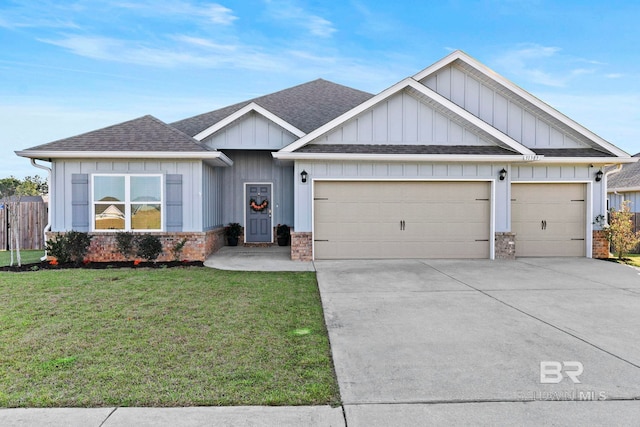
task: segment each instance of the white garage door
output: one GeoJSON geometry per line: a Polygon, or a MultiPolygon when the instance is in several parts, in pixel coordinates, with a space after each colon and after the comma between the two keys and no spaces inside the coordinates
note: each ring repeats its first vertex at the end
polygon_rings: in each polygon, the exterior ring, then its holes
{"type": "Polygon", "coordinates": [[[554,256],[573,256],[582,257],[586,256],[586,244],[585,240],[586,226],[586,184],[517,184],[513,183],[512,188],[512,231],[516,233],[516,256],[525,257],[554,256]]]}
{"type": "Polygon", "coordinates": [[[490,258],[490,184],[486,182],[341,182],[318,181],[314,187],[314,254],[316,259],[358,259],[411,258],[490,258]]]}

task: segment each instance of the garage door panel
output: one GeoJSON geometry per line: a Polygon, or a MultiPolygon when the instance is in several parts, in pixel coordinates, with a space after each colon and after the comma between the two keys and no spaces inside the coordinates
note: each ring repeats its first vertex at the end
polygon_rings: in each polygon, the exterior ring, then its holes
{"type": "Polygon", "coordinates": [[[314,225],[314,254],[317,259],[361,258],[488,258],[490,251],[489,235],[490,225],[490,184],[486,182],[319,182],[315,182],[314,225]]]}
{"type": "Polygon", "coordinates": [[[512,184],[512,230],[516,235],[516,256],[586,256],[586,185],[577,183],[559,184],[528,184],[512,184]]]}

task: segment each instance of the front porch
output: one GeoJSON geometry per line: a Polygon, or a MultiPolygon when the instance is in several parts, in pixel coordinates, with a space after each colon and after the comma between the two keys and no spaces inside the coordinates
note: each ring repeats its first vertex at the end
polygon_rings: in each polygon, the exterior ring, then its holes
{"type": "Polygon", "coordinates": [[[312,261],[296,261],[291,259],[291,247],[287,246],[282,246],[273,245],[269,246],[223,246],[216,252],[211,255],[205,260],[204,265],[208,267],[223,270],[252,271],[290,271],[294,272],[307,271],[315,271],[315,267],[312,261]]]}

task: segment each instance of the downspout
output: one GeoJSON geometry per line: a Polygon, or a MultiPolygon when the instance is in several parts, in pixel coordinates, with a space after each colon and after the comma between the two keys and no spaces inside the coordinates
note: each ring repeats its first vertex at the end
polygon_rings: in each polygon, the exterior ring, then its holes
{"type": "Polygon", "coordinates": [[[49,197],[48,210],[48,222],[43,231],[43,242],[45,242],[45,247],[44,256],[40,258],[42,261],[46,261],[48,256],[47,257],[46,244],[46,236],[47,232],[51,230],[51,206],[52,196],[51,198],[53,188],[51,181],[52,169],[50,168],[36,163],[34,158],[31,158],[31,163],[34,167],[42,169],[47,171],[47,179],[49,194],[48,192],[49,197]]]}
{"type": "MultiPolygon", "coordinates": [[[[604,174],[603,184],[604,190],[605,209],[606,207],[607,193],[608,183],[608,179],[609,175],[613,175],[621,171],[623,166],[623,164],[618,164],[616,168],[608,171],[604,174]]],[[[617,190],[615,193],[617,196],[617,190]]],[[[605,215],[605,218],[607,218],[607,215],[605,215]]]]}

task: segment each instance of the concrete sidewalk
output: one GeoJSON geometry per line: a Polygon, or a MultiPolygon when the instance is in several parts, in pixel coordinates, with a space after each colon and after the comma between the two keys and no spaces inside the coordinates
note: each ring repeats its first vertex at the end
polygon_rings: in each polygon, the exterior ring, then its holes
{"type": "Polygon", "coordinates": [[[327,406],[305,407],[199,407],[177,408],[100,408],[0,409],[0,426],[31,427],[35,426],[100,427],[123,427],[136,426],[140,427],[175,426],[316,426],[345,426],[342,408],[334,408],[327,406]]]}
{"type": "Polygon", "coordinates": [[[316,271],[313,262],[293,261],[290,258],[290,252],[291,248],[287,246],[253,247],[235,246],[237,247],[225,246],[205,260],[204,266],[224,270],[249,271],[316,271]]]}

